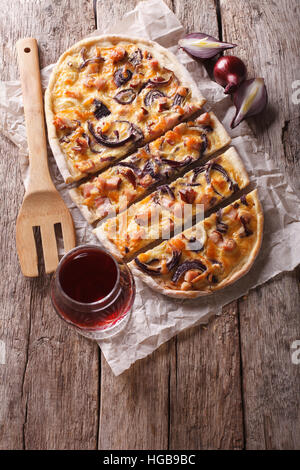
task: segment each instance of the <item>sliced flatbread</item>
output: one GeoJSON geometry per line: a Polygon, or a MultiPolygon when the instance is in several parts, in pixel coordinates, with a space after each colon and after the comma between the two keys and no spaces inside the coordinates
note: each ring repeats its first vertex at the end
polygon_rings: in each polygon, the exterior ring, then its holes
{"type": "Polygon", "coordinates": [[[205,100],[188,72],[172,53],[154,42],[144,39],[113,35],[89,38],[75,44],[60,57],[52,73],[45,96],[45,105],[49,142],[61,173],[67,183],[77,180],[102,169],[133,151],[137,147],[155,139],[183,119],[198,111],[204,104],[205,100]]]}
{"type": "Polygon", "coordinates": [[[260,249],[263,231],[263,214],[256,189],[250,193],[187,230],[150,250],[137,256],[129,265],[134,274],[138,276],[147,284],[155,290],[171,297],[184,298],[192,298],[212,293],[231,284],[248,272],[252,265],[260,249]]]}
{"type": "Polygon", "coordinates": [[[98,176],[91,179],[77,187],[70,190],[70,195],[72,199],[78,206],[85,218],[91,223],[102,219],[107,216],[113,216],[124,210],[135,201],[148,193],[161,184],[172,178],[198,160],[205,159],[230,143],[230,138],[224,128],[212,112],[203,114],[195,120],[180,124],[159,138],[142,148],[136,153],[103,172],[98,176]]]}
{"type": "Polygon", "coordinates": [[[248,175],[238,154],[232,146],[224,153],[202,166],[198,166],[169,185],[162,185],[154,192],[142,200],[133,205],[124,212],[100,225],[94,232],[102,243],[114,253],[118,258],[129,259],[142,249],[157,240],[170,238],[171,234],[181,232],[196,215],[203,215],[203,211],[210,209],[229,197],[237,191],[246,187],[249,183],[248,175]]]}

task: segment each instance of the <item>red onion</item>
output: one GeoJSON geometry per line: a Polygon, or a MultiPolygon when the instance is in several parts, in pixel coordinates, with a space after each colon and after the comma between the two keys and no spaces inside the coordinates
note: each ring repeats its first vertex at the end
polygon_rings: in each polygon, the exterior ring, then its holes
{"type": "Polygon", "coordinates": [[[202,33],[192,33],[187,35],[179,41],[179,46],[186,51],[186,52],[194,57],[202,59],[208,59],[215,56],[219,53],[226,49],[232,48],[236,47],[236,44],[226,43],[222,42],[215,38],[206,34],[202,33]]]}
{"type": "Polygon", "coordinates": [[[242,60],[235,56],[223,56],[219,58],[214,67],[214,75],[216,82],[225,87],[224,93],[229,94],[233,93],[238,87],[241,82],[245,79],[247,70],[245,65],[242,60]]]}
{"type": "Polygon", "coordinates": [[[244,81],[233,95],[233,101],[236,108],[236,112],[234,117],[231,123],[231,128],[235,128],[241,121],[248,117],[255,115],[259,113],[264,109],[267,104],[268,98],[266,87],[263,78],[257,78],[244,81]]]}

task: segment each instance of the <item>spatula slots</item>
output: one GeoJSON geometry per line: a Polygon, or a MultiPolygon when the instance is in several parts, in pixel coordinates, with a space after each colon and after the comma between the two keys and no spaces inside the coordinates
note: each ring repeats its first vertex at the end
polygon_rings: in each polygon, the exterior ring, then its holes
{"type": "Polygon", "coordinates": [[[40,76],[37,41],[31,37],[17,41],[18,61],[19,65],[25,117],[27,138],[29,151],[29,182],[17,220],[16,229],[16,241],[18,254],[22,272],[25,276],[34,277],[38,276],[38,262],[33,227],[40,227],[43,252],[46,274],[55,271],[58,263],[58,255],[54,224],[61,224],[65,253],[75,247],[75,234],[73,221],[70,212],[55,187],[51,179],[48,167],[46,137],[44,119],[43,101],[40,76]]]}

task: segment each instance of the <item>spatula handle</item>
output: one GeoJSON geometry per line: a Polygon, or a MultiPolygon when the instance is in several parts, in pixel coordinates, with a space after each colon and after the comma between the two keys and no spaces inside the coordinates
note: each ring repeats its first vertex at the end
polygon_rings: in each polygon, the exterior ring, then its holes
{"type": "Polygon", "coordinates": [[[37,41],[33,38],[26,38],[18,41],[16,45],[18,54],[18,59],[22,89],[23,100],[25,116],[30,165],[30,174],[28,191],[47,188],[53,184],[51,180],[48,167],[46,137],[44,119],[44,110],[40,74],[38,51],[37,41]]]}

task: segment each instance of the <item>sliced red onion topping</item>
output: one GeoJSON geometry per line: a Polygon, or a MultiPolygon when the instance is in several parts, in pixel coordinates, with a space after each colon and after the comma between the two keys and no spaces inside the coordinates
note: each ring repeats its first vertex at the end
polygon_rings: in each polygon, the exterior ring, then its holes
{"type": "Polygon", "coordinates": [[[163,194],[168,194],[171,198],[172,199],[174,200],[175,199],[175,195],[172,189],[167,185],[162,185],[157,188],[157,191],[159,191],[163,194]]]}
{"type": "Polygon", "coordinates": [[[181,161],[172,160],[164,158],[161,158],[161,161],[166,164],[173,168],[178,168],[186,166],[192,162],[193,160],[193,158],[189,156],[188,157],[181,161]]]}
{"type": "Polygon", "coordinates": [[[95,104],[95,109],[93,113],[97,120],[99,120],[104,117],[110,115],[111,113],[105,104],[100,101],[101,100],[95,99],[93,101],[94,106],[95,104]]]}
{"type": "Polygon", "coordinates": [[[244,234],[240,235],[240,238],[247,237],[253,234],[252,230],[248,228],[248,223],[244,217],[242,216],[240,216],[240,220],[244,228],[244,234]]]}
{"type": "Polygon", "coordinates": [[[144,135],[143,132],[140,127],[135,124],[131,123],[130,125],[130,129],[133,136],[135,142],[138,142],[144,139],[144,135]]]}
{"type": "MultiPolygon", "coordinates": [[[[229,176],[226,170],[219,164],[213,161],[212,161],[201,167],[198,167],[193,170],[194,174],[191,182],[195,182],[199,174],[205,171],[205,176],[207,183],[211,185],[211,181],[210,174],[211,170],[213,169],[221,173],[229,184],[230,189],[234,191],[234,192],[240,189],[239,188],[237,184],[238,183],[233,182],[229,176]]],[[[222,196],[216,189],[212,186],[215,192],[221,196],[222,196]]]]}
{"type": "Polygon", "coordinates": [[[195,251],[193,252],[197,253],[203,250],[204,246],[199,240],[197,240],[195,236],[192,236],[188,241],[188,249],[191,251],[195,251]]]}
{"type": "Polygon", "coordinates": [[[240,199],[240,200],[242,203],[243,204],[247,206],[248,206],[248,201],[247,203],[246,196],[244,195],[242,195],[240,199]]]}
{"type": "Polygon", "coordinates": [[[244,81],[233,95],[234,104],[236,108],[236,112],[234,117],[231,123],[231,128],[235,128],[242,121],[246,118],[257,114],[261,112],[266,106],[268,101],[268,97],[266,87],[263,78],[257,78],[244,81]]]}
{"type": "Polygon", "coordinates": [[[134,67],[140,64],[142,60],[143,57],[142,52],[140,48],[139,48],[134,51],[134,52],[129,55],[128,60],[134,67]]]}
{"type": "Polygon", "coordinates": [[[163,76],[158,76],[148,80],[148,84],[149,83],[156,86],[159,85],[165,85],[169,83],[171,81],[172,77],[173,74],[171,72],[171,75],[167,78],[161,77],[163,76]]]}
{"type": "Polygon", "coordinates": [[[222,210],[220,209],[217,213],[216,226],[216,230],[222,234],[226,233],[228,229],[228,225],[223,222],[222,221],[222,210]]]}
{"type": "Polygon", "coordinates": [[[173,250],[171,259],[166,263],[166,267],[167,267],[169,271],[173,270],[179,263],[181,256],[182,252],[179,250],[173,250]]]}
{"type": "Polygon", "coordinates": [[[206,271],[208,269],[207,268],[202,262],[198,260],[194,260],[190,261],[188,260],[181,264],[177,269],[173,275],[172,280],[172,282],[177,283],[182,276],[183,275],[188,271],[191,270],[198,270],[202,272],[206,271]]]}
{"type": "Polygon", "coordinates": [[[234,48],[238,45],[235,44],[222,42],[215,38],[206,34],[202,33],[192,33],[187,35],[179,41],[179,46],[185,50],[186,52],[194,57],[202,59],[207,59],[213,57],[222,51],[226,49],[234,48]]]}
{"type": "Polygon", "coordinates": [[[155,100],[166,96],[163,92],[159,90],[153,89],[154,90],[150,90],[146,95],[144,99],[144,102],[145,106],[151,106],[155,100]]]}
{"type": "Polygon", "coordinates": [[[97,149],[96,147],[95,149],[94,143],[93,143],[88,135],[84,133],[83,135],[82,133],[82,137],[86,139],[90,150],[93,153],[101,153],[103,152],[103,148],[97,149]]]}
{"type": "Polygon", "coordinates": [[[114,74],[114,81],[117,87],[119,87],[123,85],[129,81],[132,77],[133,73],[127,68],[122,67],[118,69],[117,69],[115,73],[114,74]]]}
{"type": "Polygon", "coordinates": [[[131,124],[127,121],[116,121],[116,122],[129,124],[128,125],[129,129],[129,134],[124,139],[120,140],[119,139],[118,135],[117,135],[115,140],[111,140],[104,134],[100,131],[99,134],[95,131],[93,124],[89,121],[88,122],[88,128],[90,132],[96,141],[100,144],[104,146],[112,148],[121,146],[128,142],[129,140],[134,138],[134,134],[132,133],[131,124]]]}
{"type": "Polygon", "coordinates": [[[131,88],[129,89],[122,90],[115,95],[114,98],[117,102],[123,105],[129,104],[133,102],[136,96],[136,92],[132,89],[131,88]]]}
{"type": "Polygon", "coordinates": [[[128,168],[124,168],[118,171],[133,185],[134,189],[136,189],[137,185],[136,181],[136,177],[132,169],[128,168]]]}
{"type": "Polygon", "coordinates": [[[147,174],[148,174],[154,179],[158,180],[162,177],[161,176],[159,173],[157,166],[152,160],[148,160],[144,167],[142,171],[142,176],[144,176],[147,174]]]}
{"type": "MultiPolygon", "coordinates": [[[[160,275],[161,273],[161,266],[156,267],[156,268],[148,266],[150,265],[150,264],[158,261],[158,259],[153,259],[151,260],[147,263],[143,263],[137,258],[135,258],[135,262],[140,269],[147,273],[151,275],[160,275]]],[[[174,250],[173,249],[171,258],[167,261],[166,266],[168,270],[169,271],[173,270],[179,263],[181,256],[182,252],[179,250],[174,250]]]]}
{"type": "Polygon", "coordinates": [[[185,100],[186,97],[183,96],[177,93],[176,93],[174,97],[173,104],[173,106],[181,106],[185,100]]]}
{"type": "Polygon", "coordinates": [[[125,167],[131,169],[135,174],[140,175],[142,174],[142,170],[133,164],[134,163],[128,162],[119,162],[118,165],[119,166],[125,167]]]}
{"type": "Polygon", "coordinates": [[[92,58],[85,60],[84,61],[84,62],[80,64],[79,69],[80,71],[87,66],[87,65],[96,63],[101,64],[99,63],[104,62],[104,58],[100,57],[92,57],[92,58]]]}
{"type": "Polygon", "coordinates": [[[143,263],[136,257],[134,260],[137,265],[140,269],[148,274],[153,275],[160,275],[161,273],[161,267],[156,268],[152,268],[148,266],[144,263],[143,263]]]}

